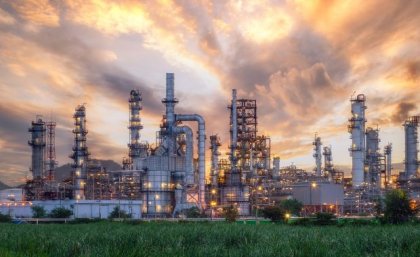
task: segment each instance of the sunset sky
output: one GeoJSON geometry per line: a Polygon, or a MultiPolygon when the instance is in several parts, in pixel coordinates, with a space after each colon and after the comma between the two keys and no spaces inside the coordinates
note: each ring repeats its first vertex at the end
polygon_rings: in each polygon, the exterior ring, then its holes
{"type": "Polygon", "coordinates": [[[237,88],[239,97],[257,99],[258,109],[259,133],[272,137],[272,154],[280,156],[282,166],[293,163],[309,169],[314,166],[312,143],[315,131],[321,137],[324,145],[332,145],[334,164],[349,165],[351,161],[348,150],[351,143],[347,129],[347,120],[350,115],[350,98],[353,92],[366,94],[368,126],[380,126],[381,147],[391,141],[394,147],[393,162],[401,162],[404,158],[404,137],[402,123],[408,116],[420,113],[420,1],[346,0],[306,1],[302,0],[266,1],[128,1],[82,0],[54,1],[40,0],[14,1],[0,0],[0,180],[11,185],[24,182],[25,175],[29,175],[30,155],[28,127],[38,113],[48,120],[51,116],[57,122],[56,143],[59,164],[68,164],[72,145],[72,117],[76,104],[87,103],[88,145],[93,158],[110,159],[120,162],[127,152],[128,130],[128,97],[131,89],[139,89],[143,95],[143,122],[142,139],[153,143],[164,108],[160,101],[164,96],[166,71],[175,73],[175,93],[180,102],[176,107],[177,113],[197,113],[206,117],[207,136],[218,133],[226,149],[229,137],[228,129],[229,115],[227,108],[232,88],[237,88]]]}

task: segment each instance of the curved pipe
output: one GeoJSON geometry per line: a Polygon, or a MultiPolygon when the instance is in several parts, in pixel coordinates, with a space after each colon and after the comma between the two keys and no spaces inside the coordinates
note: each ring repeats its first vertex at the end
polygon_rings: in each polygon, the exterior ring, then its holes
{"type": "Polygon", "coordinates": [[[186,136],[186,143],[187,141],[186,150],[186,172],[184,180],[185,181],[185,185],[189,185],[194,184],[194,178],[193,157],[193,133],[191,128],[187,126],[182,126],[178,127],[174,127],[172,131],[176,134],[185,134],[186,136]]]}
{"type": "Polygon", "coordinates": [[[198,122],[198,158],[199,162],[198,166],[199,174],[199,201],[203,210],[206,206],[205,199],[205,137],[205,121],[203,117],[197,114],[176,114],[175,118],[177,122],[178,121],[194,121],[198,122]]]}

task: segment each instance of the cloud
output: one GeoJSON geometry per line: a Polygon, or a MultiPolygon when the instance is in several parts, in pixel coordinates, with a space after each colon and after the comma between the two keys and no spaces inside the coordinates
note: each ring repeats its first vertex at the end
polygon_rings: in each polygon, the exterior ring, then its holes
{"type": "Polygon", "coordinates": [[[414,103],[406,102],[403,102],[399,103],[393,115],[392,116],[392,122],[396,123],[397,124],[401,124],[409,117],[411,112],[416,109],[416,104],[414,103]]]}
{"type": "Polygon", "coordinates": [[[55,6],[53,6],[49,0],[18,0],[10,2],[10,5],[14,8],[21,18],[35,25],[45,26],[50,27],[56,27],[60,25],[60,19],[58,11],[55,6]]]}

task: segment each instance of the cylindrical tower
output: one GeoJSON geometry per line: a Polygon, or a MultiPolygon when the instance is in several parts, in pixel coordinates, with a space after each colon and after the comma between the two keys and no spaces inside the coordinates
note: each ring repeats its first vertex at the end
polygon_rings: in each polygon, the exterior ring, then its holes
{"type": "Polygon", "coordinates": [[[231,149],[230,158],[231,164],[231,168],[232,170],[236,169],[237,163],[236,151],[237,143],[237,135],[238,131],[237,126],[237,94],[236,89],[232,89],[232,98],[230,107],[231,111],[230,119],[231,129],[230,127],[231,143],[230,147],[231,149]]]}
{"type": "Polygon", "coordinates": [[[365,118],[365,111],[367,107],[365,105],[365,95],[360,94],[355,98],[351,98],[351,112],[352,116],[349,120],[348,129],[351,134],[352,144],[349,150],[352,157],[352,181],[353,187],[358,187],[362,185],[364,181],[364,171],[365,149],[365,135],[364,137],[366,119],[365,118]]]}
{"type": "Polygon", "coordinates": [[[323,148],[324,164],[324,173],[327,173],[330,178],[332,176],[333,168],[333,164],[332,155],[331,146],[326,146],[323,148]]]}
{"type": "Polygon", "coordinates": [[[386,180],[388,184],[389,184],[391,180],[392,164],[392,145],[390,142],[389,144],[385,146],[384,151],[385,158],[386,162],[386,180]]]}
{"type": "Polygon", "coordinates": [[[46,123],[47,133],[47,147],[46,166],[46,170],[47,172],[46,176],[48,181],[53,181],[54,179],[54,173],[57,163],[56,159],[55,146],[55,130],[56,124],[54,121],[50,121],[46,123]]]}
{"type": "Polygon", "coordinates": [[[86,144],[86,136],[88,132],[86,128],[86,109],[84,105],[80,105],[76,107],[74,115],[75,123],[74,122],[75,127],[73,131],[74,137],[75,135],[73,150],[73,154],[69,157],[74,160],[73,168],[74,168],[73,178],[74,186],[74,199],[81,200],[85,199],[85,195],[84,191],[86,183],[87,175],[87,168],[89,156],[88,148],[86,144]]]}
{"type": "Polygon", "coordinates": [[[420,123],[420,116],[413,116],[408,119],[403,125],[405,130],[405,170],[406,180],[411,178],[416,177],[419,164],[418,159],[418,138],[417,129],[420,123]]]}
{"type": "Polygon", "coordinates": [[[317,176],[321,176],[322,158],[321,150],[322,148],[321,138],[316,135],[318,134],[315,134],[315,138],[313,143],[314,147],[314,152],[313,156],[315,159],[316,164],[315,171],[315,175],[317,176]]]}
{"type": "Polygon", "coordinates": [[[32,126],[28,130],[31,134],[31,139],[28,143],[32,149],[32,164],[31,168],[32,174],[33,179],[38,181],[44,179],[45,163],[45,156],[46,136],[45,134],[46,130],[45,123],[42,119],[41,116],[37,116],[35,121],[32,121],[32,126]]]}
{"type": "Polygon", "coordinates": [[[273,160],[273,176],[277,178],[280,177],[280,157],[274,157],[273,160]]]}
{"type": "Polygon", "coordinates": [[[129,140],[130,140],[128,145],[129,149],[129,158],[130,168],[133,169],[133,163],[136,163],[136,161],[141,155],[140,133],[140,131],[143,127],[141,123],[140,111],[142,110],[141,102],[142,100],[141,93],[137,90],[133,90],[130,92],[129,105],[130,114],[129,121],[129,132],[130,130],[129,136],[130,136],[129,140]]]}
{"type": "Polygon", "coordinates": [[[379,142],[380,142],[379,137],[379,129],[374,129],[369,126],[366,130],[366,161],[367,171],[366,182],[373,186],[380,187],[380,175],[379,142]]]}
{"type": "Polygon", "coordinates": [[[219,137],[216,135],[211,135],[210,138],[211,159],[211,173],[212,185],[215,186],[217,185],[217,179],[219,171],[218,166],[219,158],[220,154],[219,150],[220,142],[219,137]]]}

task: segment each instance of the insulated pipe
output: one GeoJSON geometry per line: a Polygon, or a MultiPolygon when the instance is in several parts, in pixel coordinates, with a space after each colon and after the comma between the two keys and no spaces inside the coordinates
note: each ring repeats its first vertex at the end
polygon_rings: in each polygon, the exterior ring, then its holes
{"type": "Polygon", "coordinates": [[[186,172],[184,180],[185,182],[185,186],[194,184],[194,178],[193,157],[193,133],[191,128],[187,126],[182,126],[178,127],[174,127],[172,131],[176,134],[185,134],[186,136],[186,143],[187,141],[186,150],[186,172]]]}
{"type": "Polygon", "coordinates": [[[205,137],[205,122],[203,117],[197,114],[177,114],[175,117],[176,121],[194,121],[198,122],[198,158],[199,162],[198,166],[199,174],[199,201],[203,209],[204,209],[206,205],[205,200],[205,137]]]}
{"type": "Polygon", "coordinates": [[[233,171],[236,167],[236,156],[237,136],[237,98],[236,89],[233,89],[232,92],[231,112],[231,125],[232,123],[231,132],[231,168],[233,171]]]}

